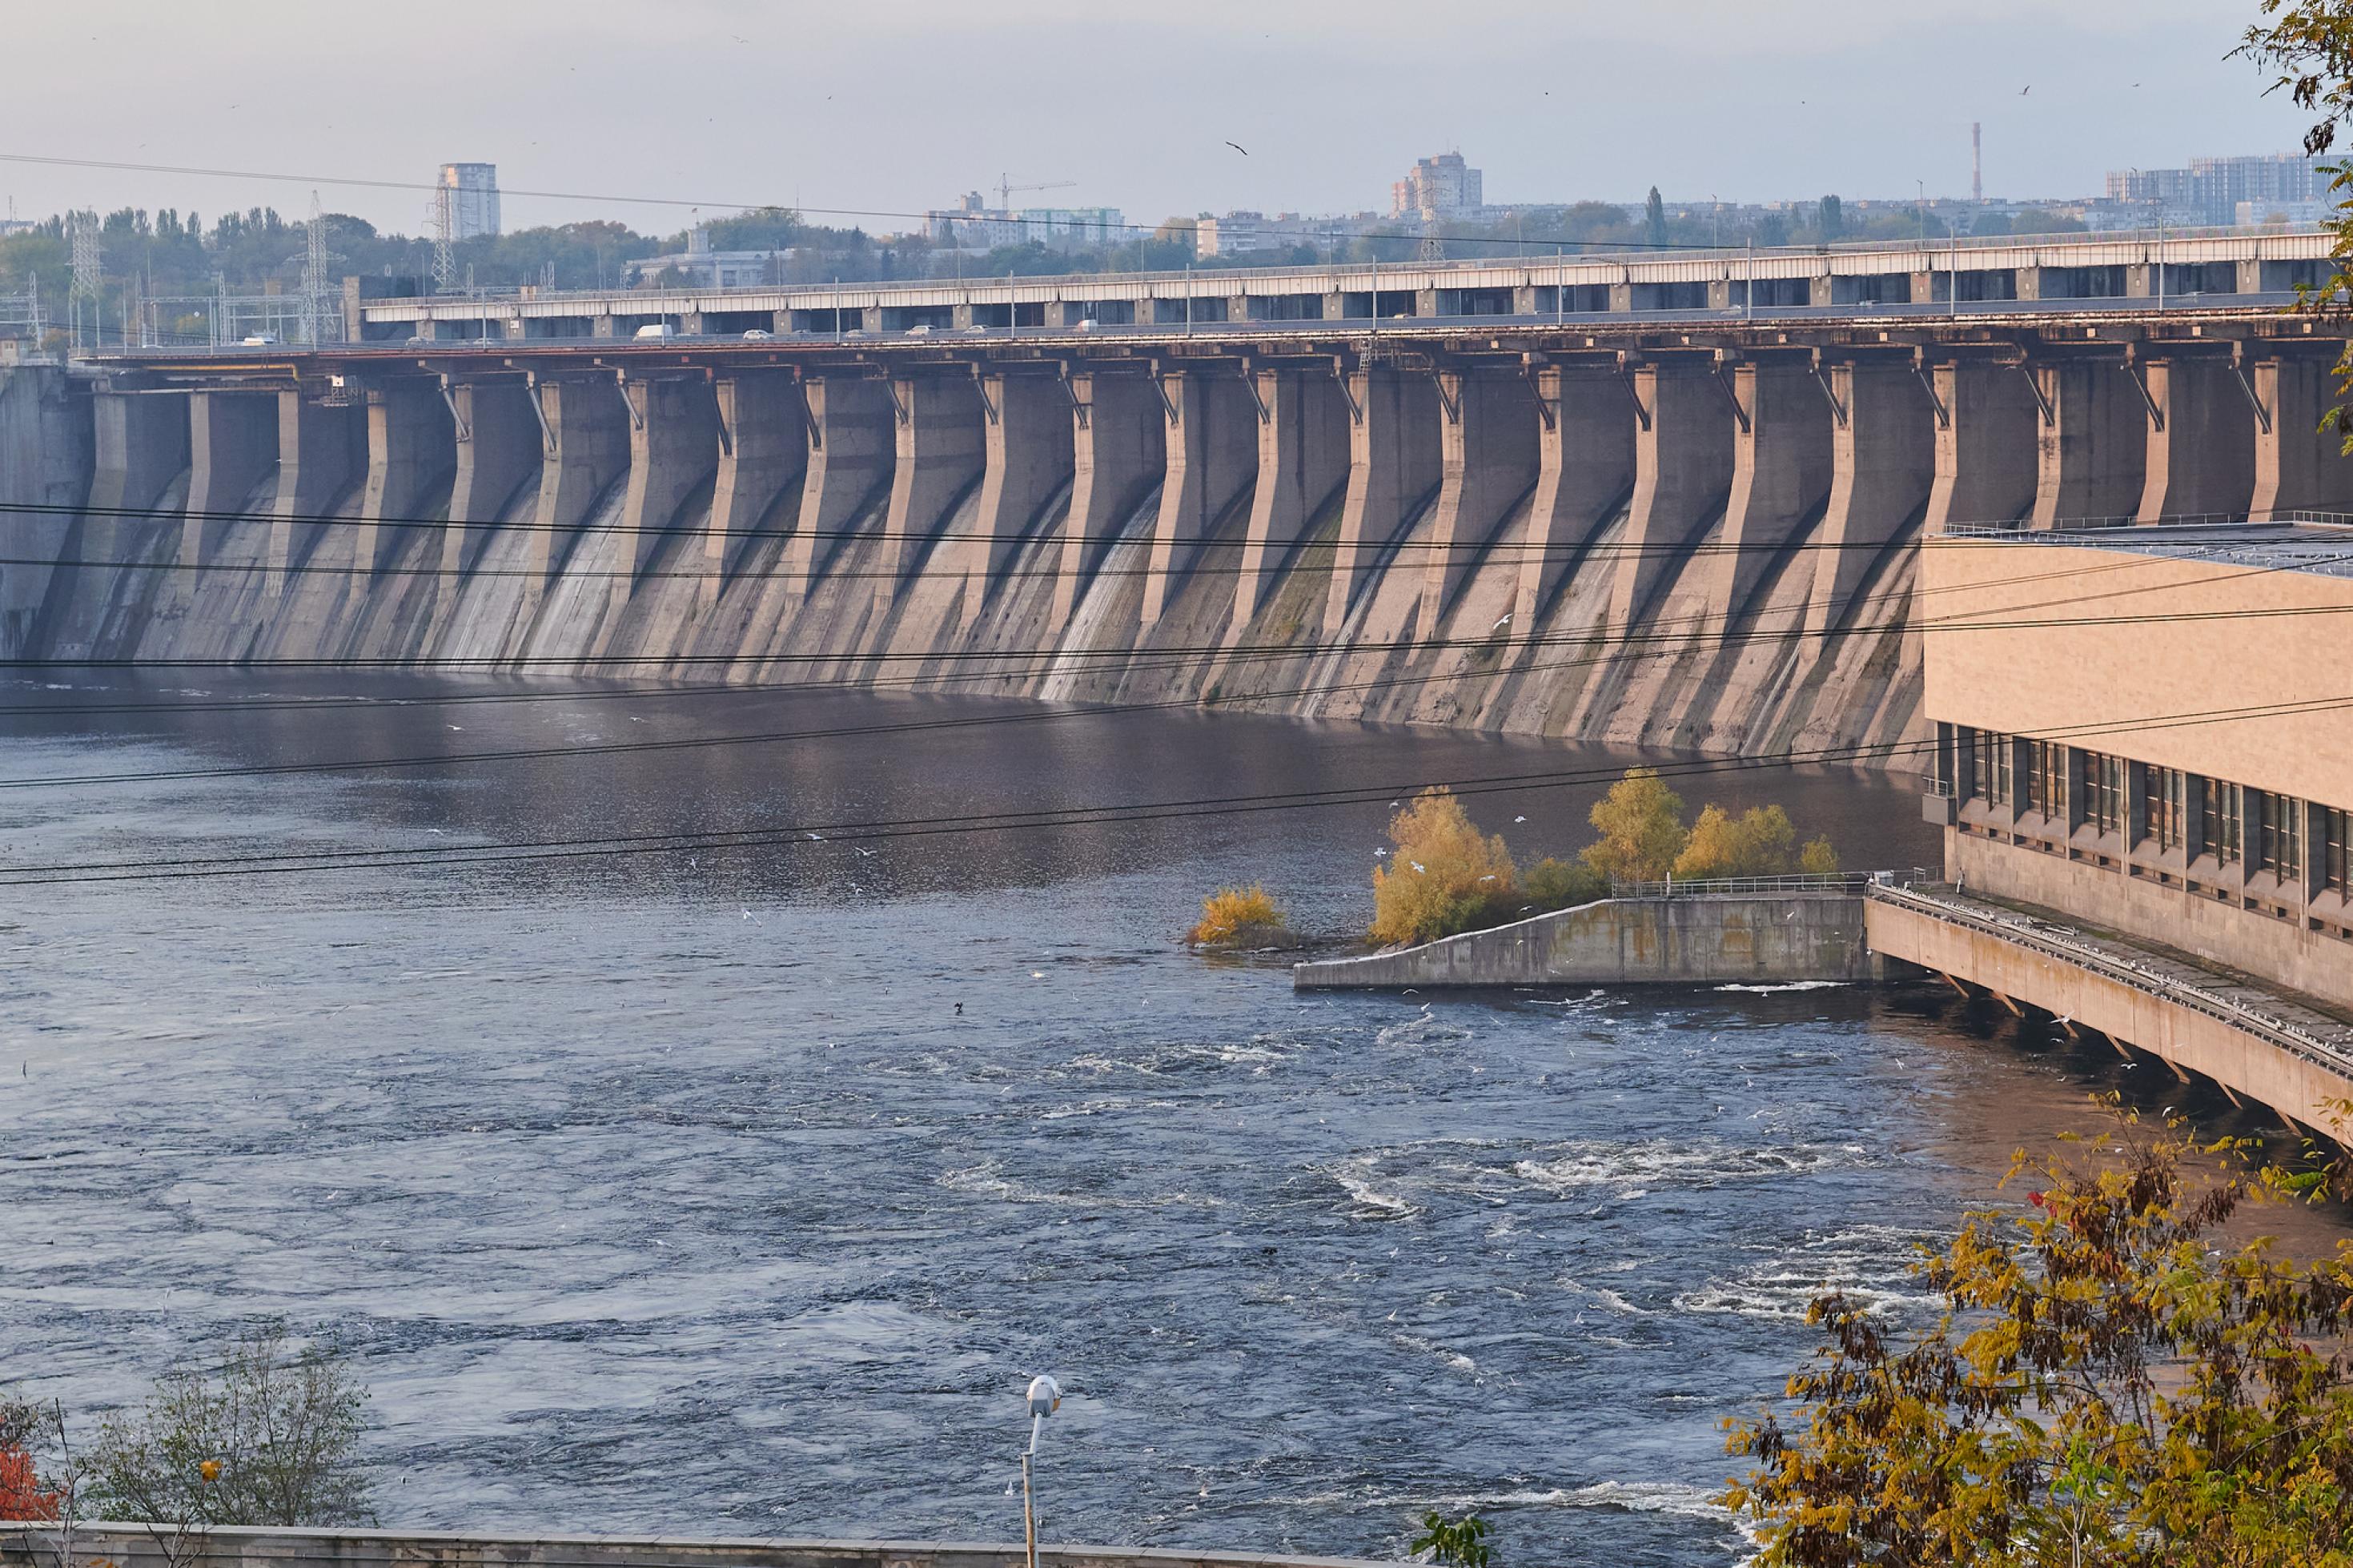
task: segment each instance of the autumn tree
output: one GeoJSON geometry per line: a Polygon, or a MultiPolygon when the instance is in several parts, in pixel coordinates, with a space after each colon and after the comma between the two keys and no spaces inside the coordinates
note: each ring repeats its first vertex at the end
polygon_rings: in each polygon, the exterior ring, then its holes
{"type": "Polygon", "coordinates": [[[1586,864],[1603,878],[1636,881],[1662,879],[1671,874],[1687,838],[1682,821],[1683,801],[1653,769],[1639,767],[1630,769],[1589,812],[1589,823],[1602,837],[1582,853],[1586,864]]]}
{"type": "Polygon", "coordinates": [[[2348,1565],[2353,1557],[2353,1253],[2299,1266],[2262,1237],[2229,1247],[2221,1229],[2248,1205],[2309,1190],[2318,1176],[2248,1169],[2232,1143],[2197,1147],[2170,1131],[2151,1136],[2129,1122],[2052,1157],[2015,1156],[2010,1177],[2024,1205],[1972,1214],[1947,1247],[1922,1256],[1915,1273],[1942,1304],[1936,1320],[1912,1332],[1889,1324],[1868,1303],[1831,1291],[1808,1315],[1826,1342],[1810,1365],[1788,1384],[1794,1410],[1733,1425],[1729,1447],[1757,1462],[1724,1500],[1759,1528],[1764,1568],[1850,1568],[1873,1563],[1920,1568],[2207,1564],[2348,1565]]]}
{"type": "Polygon", "coordinates": [[[33,1449],[48,1417],[39,1406],[14,1400],[0,1400],[0,1521],[53,1521],[58,1517],[61,1498],[58,1489],[43,1485],[37,1472],[33,1449]]]}
{"type": "Polygon", "coordinates": [[[1786,811],[1778,805],[1751,808],[1736,818],[1712,803],[1701,811],[1672,868],[1674,878],[1692,879],[1775,875],[1789,870],[1796,832],[1786,811]]]}
{"type": "Polygon", "coordinates": [[[1451,792],[1440,787],[1424,790],[1393,817],[1390,826],[1392,847],[1387,865],[1373,870],[1375,917],[1367,932],[1372,941],[1384,943],[1422,942],[1472,929],[1511,909],[1516,888],[1516,870],[1501,837],[1483,837],[1451,792]]]}

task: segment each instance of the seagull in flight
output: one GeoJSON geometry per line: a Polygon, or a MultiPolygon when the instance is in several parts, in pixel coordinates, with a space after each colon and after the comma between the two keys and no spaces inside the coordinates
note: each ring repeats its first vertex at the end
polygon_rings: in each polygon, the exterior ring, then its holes
{"type": "Polygon", "coordinates": [[[1224,144],[1233,148],[1239,153],[1245,156],[1249,155],[1247,149],[1229,140],[1224,144]]]}
{"type": "Polygon", "coordinates": [[[2031,93],[2031,83],[2021,89],[2021,96],[2025,96],[2031,93]]]}

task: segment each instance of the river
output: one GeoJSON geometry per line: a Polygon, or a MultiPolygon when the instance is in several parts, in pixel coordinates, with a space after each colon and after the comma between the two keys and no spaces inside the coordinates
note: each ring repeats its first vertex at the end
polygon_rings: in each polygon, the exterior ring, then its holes
{"type": "MultiPolygon", "coordinates": [[[[1482,1512],[1504,1564],[1723,1564],[1746,1548],[1709,1497],[1730,1473],[1718,1421],[1757,1410],[1807,1352],[1806,1300],[1833,1283],[1915,1311],[1905,1258],[1993,1188],[2015,1145],[2092,1119],[2086,1089],[2131,1080],[2122,1066],[1923,996],[1849,990],[1517,993],[1483,998],[1294,994],[1280,963],[1193,957],[1176,941],[1212,886],[1261,879],[1312,930],[1360,928],[1388,802],[950,833],[944,816],[1566,773],[1470,802],[1523,860],[1578,847],[1601,779],[1630,759],[1506,738],[1170,711],[1091,713],[868,695],[588,689],[340,675],[301,679],[92,671],[0,687],[0,868],[394,850],[363,868],[0,887],[0,1384],[64,1403],[85,1429],[168,1366],[266,1316],[343,1344],[373,1390],[368,1451],[385,1523],[470,1530],[1018,1538],[1023,1383],[1050,1370],[1069,1392],[1037,1461],[1049,1540],[1398,1555],[1421,1510],[1482,1512]],[[472,846],[750,827],[784,842],[468,864],[472,846]]],[[[1681,781],[1691,803],[1780,801],[1856,866],[1915,865],[1936,851],[1906,786],[1848,773],[1732,773],[1681,781]]]]}

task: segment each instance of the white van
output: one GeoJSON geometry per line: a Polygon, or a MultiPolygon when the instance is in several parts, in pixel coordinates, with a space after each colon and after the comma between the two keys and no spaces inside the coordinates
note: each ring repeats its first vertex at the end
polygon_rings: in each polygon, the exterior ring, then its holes
{"type": "Polygon", "coordinates": [[[633,335],[639,341],[670,339],[677,335],[673,328],[668,322],[641,325],[633,335]]]}

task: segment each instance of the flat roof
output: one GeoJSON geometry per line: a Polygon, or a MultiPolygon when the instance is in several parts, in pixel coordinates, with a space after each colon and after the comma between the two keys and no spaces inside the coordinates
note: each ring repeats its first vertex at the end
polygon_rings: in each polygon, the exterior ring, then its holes
{"type": "Polygon", "coordinates": [[[2353,579],[2353,515],[2340,519],[2304,518],[2229,523],[2134,525],[2128,523],[2040,531],[1952,530],[1945,537],[1998,538],[2005,542],[2099,549],[2158,557],[2353,579]]]}

